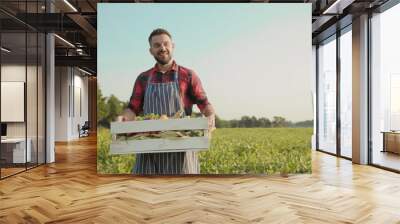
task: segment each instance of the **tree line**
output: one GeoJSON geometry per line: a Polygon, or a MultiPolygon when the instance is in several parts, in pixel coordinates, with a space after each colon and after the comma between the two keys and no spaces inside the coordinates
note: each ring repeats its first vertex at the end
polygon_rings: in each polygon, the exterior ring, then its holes
{"type": "Polygon", "coordinates": [[[313,120],[309,120],[297,122],[288,121],[284,117],[278,116],[274,116],[271,120],[265,117],[257,118],[254,116],[243,116],[239,119],[228,120],[224,120],[216,116],[216,127],[219,128],[254,128],[259,127],[263,128],[280,127],[313,127],[313,120]]]}
{"type": "Polygon", "coordinates": [[[123,111],[127,106],[129,102],[124,102],[119,100],[116,96],[112,95],[109,97],[104,97],[101,91],[98,87],[97,92],[97,119],[98,125],[104,127],[109,128],[110,126],[110,122],[115,121],[115,120],[123,111]]]}
{"type": "MultiPolygon", "coordinates": [[[[254,116],[243,116],[239,119],[225,120],[216,115],[216,121],[215,119],[216,128],[263,128],[286,127],[313,127],[313,120],[309,120],[297,122],[288,121],[284,117],[278,116],[274,116],[271,120],[264,117],[258,118],[254,116]]],[[[108,128],[110,127],[110,122],[114,121],[118,115],[120,115],[127,106],[129,102],[124,102],[119,100],[116,96],[112,95],[108,97],[103,96],[100,89],[98,87],[97,93],[98,119],[97,117],[98,125],[100,126],[108,128]]],[[[201,116],[201,113],[193,113],[192,116],[195,117],[201,116]]]]}

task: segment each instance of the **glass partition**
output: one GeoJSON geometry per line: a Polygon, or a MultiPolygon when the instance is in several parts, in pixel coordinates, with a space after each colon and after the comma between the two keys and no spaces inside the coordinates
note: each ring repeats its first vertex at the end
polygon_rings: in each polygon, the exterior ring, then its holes
{"type": "Polygon", "coordinates": [[[31,152],[26,150],[26,112],[25,107],[27,66],[26,65],[26,32],[20,32],[18,33],[2,33],[1,36],[1,63],[1,104],[0,108],[1,112],[1,122],[3,127],[1,145],[1,175],[4,177],[26,170],[26,161],[30,162],[31,152]]]}
{"type": "Polygon", "coordinates": [[[320,150],[336,154],[336,36],[333,36],[324,43],[320,44],[318,50],[318,92],[319,96],[318,109],[318,116],[319,120],[318,125],[318,146],[320,150]]]}
{"type": "MultiPolygon", "coordinates": [[[[4,178],[41,164],[45,163],[45,61],[46,56],[45,49],[46,40],[44,34],[32,27],[14,18],[12,14],[5,14],[0,11],[0,38],[1,54],[0,61],[1,73],[0,77],[1,85],[1,103],[0,107],[1,115],[1,127],[2,137],[0,147],[0,178],[4,178]]],[[[16,17],[20,16],[24,16],[24,13],[40,13],[44,11],[44,1],[1,1],[0,6],[14,12],[16,17]]]]}

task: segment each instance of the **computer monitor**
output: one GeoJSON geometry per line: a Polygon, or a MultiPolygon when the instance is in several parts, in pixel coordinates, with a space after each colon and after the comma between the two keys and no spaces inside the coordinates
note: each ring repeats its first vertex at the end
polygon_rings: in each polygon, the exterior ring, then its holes
{"type": "Polygon", "coordinates": [[[2,137],[5,136],[3,137],[7,136],[7,124],[5,123],[1,123],[1,135],[2,137]]]}

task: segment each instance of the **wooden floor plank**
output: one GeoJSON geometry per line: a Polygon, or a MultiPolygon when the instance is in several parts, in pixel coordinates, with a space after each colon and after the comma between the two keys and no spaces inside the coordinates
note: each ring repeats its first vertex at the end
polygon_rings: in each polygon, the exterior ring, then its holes
{"type": "Polygon", "coordinates": [[[96,175],[96,137],[88,137],[75,142],[56,144],[56,163],[42,166],[0,181],[0,223],[211,223],[400,223],[400,175],[369,166],[354,165],[349,161],[318,152],[313,152],[313,173],[283,177],[278,175],[270,176],[206,177],[150,177],[112,176],[96,175]]]}

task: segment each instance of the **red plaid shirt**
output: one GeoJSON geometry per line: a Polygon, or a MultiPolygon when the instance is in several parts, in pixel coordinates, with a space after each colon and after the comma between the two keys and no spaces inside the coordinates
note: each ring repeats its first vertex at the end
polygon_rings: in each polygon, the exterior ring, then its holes
{"type": "Polygon", "coordinates": [[[192,112],[192,105],[196,103],[201,112],[209,103],[206,94],[202,86],[200,79],[194,71],[184,67],[177,65],[174,60],[172,68],[164,74],[159,71],[157,65],[150,69],[140,74],[137,78],[134,85],[133,91],[128,107],[138,115],[143,113],[143,108],[145,91],[147,86],[148,79],[150,76],[152,77],[151,82],[157,83],[170,82],[174,80],[174,73],[179,67],[179,81],[179,86],[181,95],[183,98],[184,107],[186,115],[190,115],[192,112]]]}

